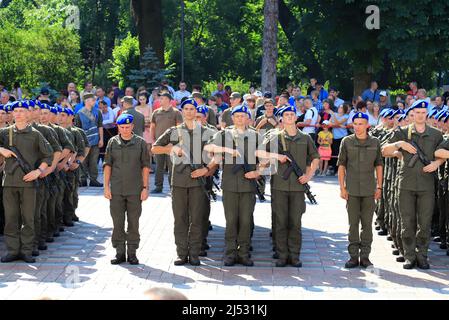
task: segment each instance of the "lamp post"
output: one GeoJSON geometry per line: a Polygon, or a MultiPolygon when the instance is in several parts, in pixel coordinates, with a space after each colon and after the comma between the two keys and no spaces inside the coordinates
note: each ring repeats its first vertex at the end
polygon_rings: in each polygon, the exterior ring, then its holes
{"type": "Polygon", "coordinates": [[[181,80],[184,81],[185,81],[184,76],[184,24],[185,10],[184,12],[185,7],[184,0],[181,0],[181,80]]]}

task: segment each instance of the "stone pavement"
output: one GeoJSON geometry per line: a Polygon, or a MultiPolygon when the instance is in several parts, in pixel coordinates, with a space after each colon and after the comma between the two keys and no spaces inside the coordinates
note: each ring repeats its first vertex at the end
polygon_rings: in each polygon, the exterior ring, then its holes
{"type": "MultiPolygon", "coordinates": [[[[401,299],[449,299],[449,257],[432,242],[430,256],[431,269],[427,271],[415,270],[404,270],[391,253],[391,244],[386,238],[375,235],[371,259],[375,266],[372,270],[353,269],[348,271],[342,267],[347,259],[347,219],[344,201],[339,198],[339,192],[336,177],[317,177],[311,185],[320,205],[308,205],[303,218],[303,244],[301,256],[303,268],[274,268],[269,234],[271,223],[270,202],[257,203],[255,214],[256,227],[253,240],[255,266],[250,268],[240,266],[224,267],[222,263],[225,223],[222,204],[220,199],[212,204],[211,220],[213,225],[209,238],[211,248],[199,267],[185,266],[177,267],[173,265],[175,251],[170,197],[167,193],[163,195],[153,195],[144,203],[140,226],[141,244],[138,254],[141,264],[137,266],[124,265],[112,266],[109,260],[115,255],[110,240],[112,228],[108,201],[102,197],[102,188],[82,188],[78,213],[80,220],[75,227],[69,228],[38,257],[36,264],[17,263],[0,265],[0,299],[35,299],[45,297],[56,299],[144,299],[143,292],[153,286],[172,287],[182,292],[192,299],[401,299]]],[[[0,255],[5,253],[4,243],[0,237],[0,255]]]]}

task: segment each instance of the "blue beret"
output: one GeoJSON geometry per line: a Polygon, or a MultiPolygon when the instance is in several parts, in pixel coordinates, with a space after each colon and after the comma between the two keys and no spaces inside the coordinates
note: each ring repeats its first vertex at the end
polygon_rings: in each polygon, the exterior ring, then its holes
{"type": "Polygon", "coordinates": [[[134,122],[133,121],[134,117],[131,114],[125,113],[123,114],[122,114],[117,118],[116,123],[118,125],[130,124],[134,122]]]}
{"type": "Polygon", "coordinates": [[[189,104],[194,106],[196,109],[198,106],[198,105],[196,101],[192,98],[189,98],[185,100],[181,103],[180,108],[183,109],[185,105],[189,104]]]}
{"type": "Polygon", "coordinates": [[[437,115],[438,112],[439,114],[439,110],[435,108],[433,109],[427,114],[427,118],[432,118],[437,115]]]}
{"type": "Polygon", "coordinates": [[[397,121],[399,122],[402,121],[406,119],[406,117],[405,113],[403,114],[399,117],[397,121]]]}
{"type": "Polygon", "coordinates": [[[435,119],[439,121],[441,121],[443,117],[445,117],[447,113],[445,110],[443,110],[439,111],[435,116],[435,119]]]}
{"type": "Polygon", "coordinates": [[[35,108],[36,106],[36,105],[35,101],[31,100],[27,100],[27,102],[29,106],[29,108],[35,108]]]}
{"type": "Polygon", "coordinates": [[[412,111],[412,108],[410,107],[405,110],[405,115],[408,116],[409,116],[410,111],[412,111]]]}
{"type": "Polygon", "coordinates": [[[369,121],[369,118],[367,114],[361,112],[357,112],[353,115],[352,120],[353,123],[355,119],[367,119],[365,120],[369,121]]]}
{"type": "Polygon", "coordinates": [[[16,101],[14,102],[13,102],[11,106],[11,110],[13,110],[17,108],[24,108],[28,109],[29,106],[28,105],[25,101],[16,101]]]}
{"type": "Polygon", "coordinates": [[[207,115],[208,111],[208,110],[207,106],[203,105],[201,106],[199,106],[196,108],[198,113],[200,113],[204,115],[207,115]]]}
{"type": "Polygon", "coordinates": [[[295,97],[291,96],[288,101],[289,101],[289,105],[291,106],[295,106],[295,97]]]}
{"type": "Polygon", "coordinates": [[[2,104],[0,104],[0,111],[4,111],[4,105],[2,104]]]}
{"type": "Polygon", "coordinates": [[[428,102],[424,100],[419,100],[415,102],[414,102],[410,108],[412,109],[425,108],[427,109],[428,107],[428,102]]]}
{"type": "Polygon", "coordinates": [[[390,116],[390,119],[392,119],[397,115],[401,115],[405,114],[404,110],[400,109],[393,111],[390,116]]]}
{"type": "Polygon", "coordinates": [[[391,114],[396,110],[394,110],[390,108],[386,108],[382,110],[379,114],[380,117],[386,118],[390,116],[391,116],[391,114]]]}
{"type": "Polygon", "coordinates": [[[296,115],[297,110],[294,106],[288,105],[287,107],[287,105],[280,108],[280,109],[277,113],[278,116],[282,117],[285,111],[286,112],[294,112],[296,115]]]}
{"type": "Polygon", "coordinates": [[[41,110],[51,110],[51,107],[47,104],[39,102],[38,105],[40,105],[41,110]]]}
{"type": "Polygon", "coordinates": [[[58,108],[56,107],[50,107],[50,112],[56,115],[58,114],[58,108]]]}
{"type": "Polygon", "coordinates": [[[12,110],[11,108],[12,106],[11,102],[8,102],[8,103],[4,105],[4,111],[9,112],[13,111],[12,110]]]}
{"type": "Polygon", "coordinates": [[[446,123],[447,121],[448,119],[449,121],[449,112],[447,112],[445,116],[443,118],[443,122],[446,123]]]}
{"type": "Polygon", "coordinates": [[[60,113],[65,113],[69,116],[74,115],[73,111],[69,108],[62,108],[62,112],[60,113]]]}
{"type": "Polygon", "coordinates": [[[245,113],[250,117],[251,117],[250,112],[247,106],[245,105],[241,105],[237,106],[232,110],[231,115],[235,115],[234,114],[239,112],[244,113],[245,113]]]}
{"type": "Polygon", "coordinates": [[[282,109],[283,109],[283,106],[280,107],[275,109],[274,111],[274,115],[277,117],[279,117],[282,109]]]}

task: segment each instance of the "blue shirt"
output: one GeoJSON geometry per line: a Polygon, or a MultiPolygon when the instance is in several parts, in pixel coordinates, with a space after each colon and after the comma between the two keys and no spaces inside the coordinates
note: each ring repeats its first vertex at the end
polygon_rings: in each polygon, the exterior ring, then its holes
{"type": "MultiPolygon", "coordinates": [[[[102,100],[106,102],[108,107],[111,108],[111,101],[108,97],[104,96],[102,100]]],[[[96,107],[98,110],[98,105],[100,100],[98,97],[95,105],[95,109],[96,107]]]]}
{"type": "Polygon", "coordinates": [[[321,101],[323,101],[323,100],[328,98],[328,92],[323,88],[322,87],[319,93],[318,99],[321,101]]]}
{"type": "Polygon", "coordinates": [[[220,114],[224,112],[223,111],[229,108],[229,105],[223,102],[223,104],[222,105],[217,107],[218,109],[218,111],[220,114]]]}
{"type": "Polygon", "coordinates": [[[322,103],[320,100],[314,101],[312,99],[313,106],[317,109],[318,113],[322,113],[321,112],[323,108],[322,103]]]}
{"type": "Polygon", "coordinates": [[[372,93],[371,89],[366,89],[362,94],[361,98],[365,101],[369,100],[379,102],[380,100],[380,90],[377,90],[373,92],[372,93]]]}

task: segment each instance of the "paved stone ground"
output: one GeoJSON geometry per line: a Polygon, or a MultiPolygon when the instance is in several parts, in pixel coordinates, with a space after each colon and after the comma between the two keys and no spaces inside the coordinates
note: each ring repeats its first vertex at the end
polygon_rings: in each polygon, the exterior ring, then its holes
{"type": "MultiPolygon", "coordinates": [[[[432,242],[430,255],[431,271],[404,270],[391,253],[391,244],[386,238],[375,235],[371,259],[375,266],[372,270],[353,269],[348,271],[342,267],[347,259],[347,220],[344,201],[339,198],[336,178],[318,177],[311,185],[320,205],[308,205],[303,218],[303,244],[301,256],[303,268],[274,268],[269,234],[271,224],[270,203],[257,203],[255,214],[256,227],[253,240],[255,267],[249,268],[240,266],[224,267],[222,263],[225,221],[221,201],[212,203],[211,219],[213,226],[209,239],[211,246],[208,257],[202,259],[202,265],[198,267],[186,266],[174,267],[175,252],[170,195],[153,195],[144,203],[140,229],[142,242],[138,254],[141,264],[137,266],[124,265],[112,266],[109,260],[115,255],[110,240],[112,228],[108,201],[102,197],[102,188],[83,188],[77,213],[81,221],[65,232],[38,259],[36,264],[15,263],[11,264],[0,264],[0,299],[33,299],[44,297],[59,299],[142,299],[145,290],[155,286],[172,287],[184,293],[191,299],[449,299],[449,257],[432,242]]],[[[5,254],[5,248],[0,237],[0,254],[5,254]]]]}

